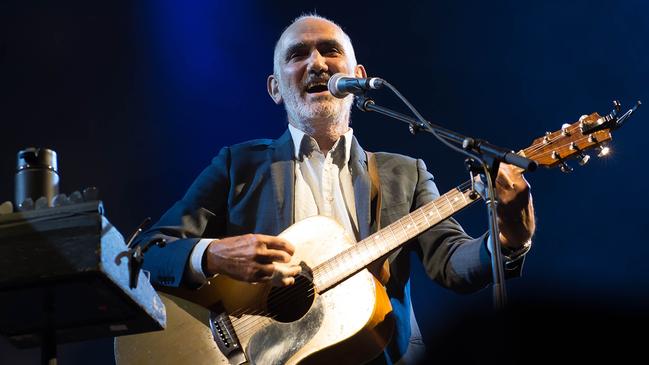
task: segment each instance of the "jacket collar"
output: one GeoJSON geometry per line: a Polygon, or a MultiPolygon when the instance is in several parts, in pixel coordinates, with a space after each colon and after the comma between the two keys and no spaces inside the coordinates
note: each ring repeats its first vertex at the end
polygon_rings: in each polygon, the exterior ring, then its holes
{"type": "Polygon", "coordinates": [[[349,162],[354,192],[355,205],[360,238],[363,239],[370,235],[371,209],[371,180],[368,173],[367,156],[354,136],[351,141],[350,158],[349,162]]]}
{"type": "Polygon", "coordinates": [[[271,162],[270,169],[275,203],[277,211],[276,218],[278,234],[293,223],[294,219],[294,184],[295,180],[294,149],[290,132],[287,130],[281,137],[274,141],[270,148],[271,158],[271,162]]]}
{"type": "MultiPolygon", "coordinates": [[[[295,160],[295,147],[291,134],[288,129],[281,137],[274,141],[270,148],[271,158],[271,177],[277,212],[277,234],[289,226],[294,223],[294,208],[295,160]]],[[[352,181],[359,232],[361,239],[370,235],[371,210],[371,182],[367,168],[367,156],[355,137],[352,136],[349,151],[349,165],[352,181]]]]}

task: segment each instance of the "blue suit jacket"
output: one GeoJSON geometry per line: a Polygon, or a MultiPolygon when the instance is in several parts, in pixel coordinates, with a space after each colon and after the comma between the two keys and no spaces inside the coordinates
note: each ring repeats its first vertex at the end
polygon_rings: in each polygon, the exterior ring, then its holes
{"type": "MultiPolygon", "coordinates": [[[[169,242],[166,248],[153,247],[146,255],[143,268],[151,272],[151,280],[156,285],[173,286],[190,285],[182,279],[193,247],[202,237],[215,238],[252,233],[277,235],[294,222],[294,148],[289,131],[276,140],[254,140],[223,148],[208,167],[197,178],[181,200],[175,203],[152,228],[138,238],[139,243],[163,236],[169,242]]],[[[455,220],[448,219],[418,236],[389,257],[391,277],[386,287],[391,300],[397,324],[396,332],[386,352],[388,358],[397,359],[405,352],[409,344],[422,344],[421,338],[411,337],[410,318],[411,309],[409,288],[410,252],[415,252],[421,260],[429,276],[441,285],[459,292],[471,292],[486,286],[491,280],[490,259],[484,235],[476,239],[469,237],[455,220]]],[[[438,197],[439,193],[423,161],[401,155],[378,152],[376,156],[382,193],[381,226],[386,226],[409,212],[438,197]]],[[[367,168],[367,156],[354,137],[352,144],[349,165],[352,177],[360,236],[364,239],[376,229],[370,198],[371,183],[367,168]]],[[[507,276],[519,275],[521,265],[508,265],[507,276]]]]}

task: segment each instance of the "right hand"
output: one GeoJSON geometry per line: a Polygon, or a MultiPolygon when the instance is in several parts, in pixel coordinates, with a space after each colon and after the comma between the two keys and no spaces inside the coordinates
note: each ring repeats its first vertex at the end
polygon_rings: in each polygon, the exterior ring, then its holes
{"type": "Polygon", "coordinates": [[[299,265],[290,266],[285,264],[289,262],[295,250],[294,246],[284,239],[279,237],[257,234],[248,234],[246,235],[229,237],[212,241],[205,252],[205,269],[209,275],[220,274],[225,274],[236,280],[251,282],[257,282],[272,281],[273,285],[284,286],[294,284],[294,276],[300,273],[301,269],[299,265]]]}

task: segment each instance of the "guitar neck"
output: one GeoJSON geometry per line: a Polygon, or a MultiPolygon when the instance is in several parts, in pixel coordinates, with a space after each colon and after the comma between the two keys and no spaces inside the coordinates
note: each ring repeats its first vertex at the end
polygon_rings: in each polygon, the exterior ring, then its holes
{"type": "Polygon", "coordinates": [[[317,292],[322,292],[360,271],[371,263],[392,251],[431,227],[450,217],[480,199],[479,195],[474,193],[471,188],[471,181],[467,182],[453,189],[436,199],[408,214],[319,265],[313,269],[313,282],[317,292]]]}

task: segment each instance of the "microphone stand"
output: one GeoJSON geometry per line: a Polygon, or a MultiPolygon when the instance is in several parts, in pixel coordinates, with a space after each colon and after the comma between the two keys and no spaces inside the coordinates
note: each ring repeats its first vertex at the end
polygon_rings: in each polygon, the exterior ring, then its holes
{"type": "Polygon", "coordinates": [[[410,132],[414,134],[421,130],[431,133],[443,143],[452,149],[468,156],[466,163],[471,174],[480,173],[481,168],[486,178],[487,191],[485,198],[488,209],[490,239],[488,242],[491,253],[491,259],[493,286],[493,302],[496,310],[504,309],[507,301],[506,290],[504,283],[504,269],[502,253],[500,248],[499,233],[496,214],[496,194],[494,185],[500,162],[503,162],[517,166],[527,171],[534,171],[537,166],[536,162],[519,155],[510,150],[493,145],[486,141],[465,136],[461,134],[436,125],[425,120],[401,95],[395,88],[385,81],[383,84],[388,87],[408,105],[418,117],[417,119],[375,104],[374,100],[363,94],[355,96],[355,104],[358,109],[366,112],[373,111],[404,122],[408,123],[410,132]],[[451,143],[460,144],[460,148],[451,143]]]}

